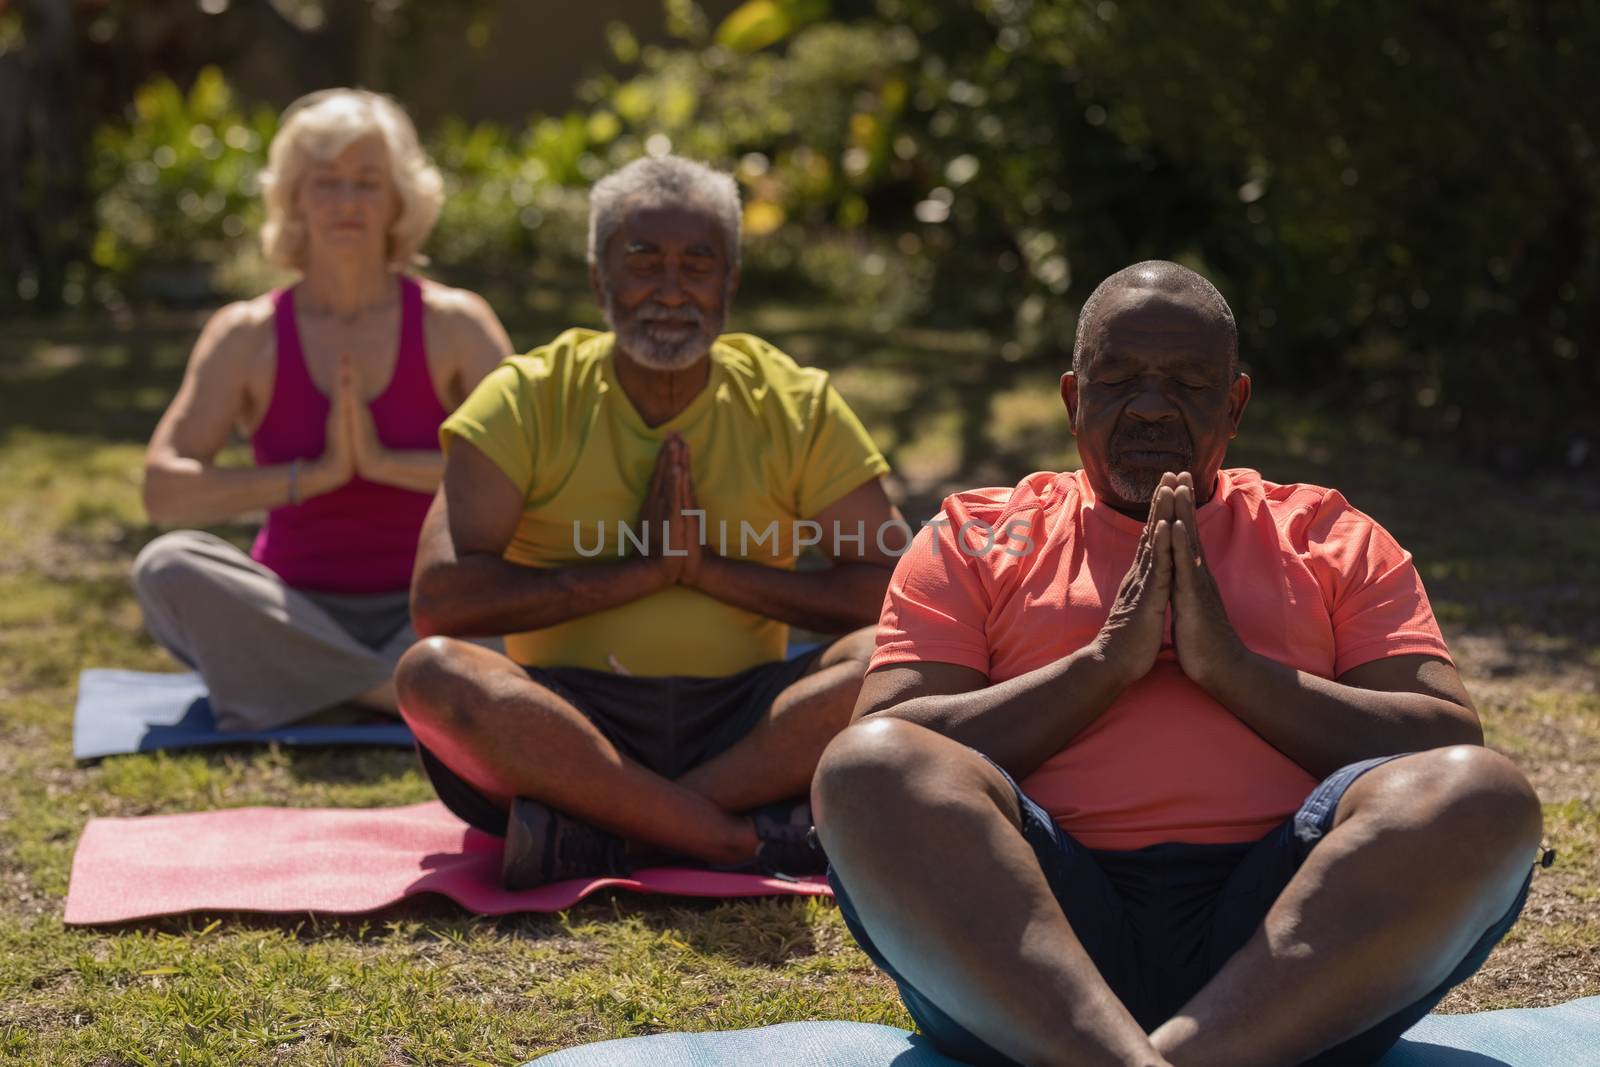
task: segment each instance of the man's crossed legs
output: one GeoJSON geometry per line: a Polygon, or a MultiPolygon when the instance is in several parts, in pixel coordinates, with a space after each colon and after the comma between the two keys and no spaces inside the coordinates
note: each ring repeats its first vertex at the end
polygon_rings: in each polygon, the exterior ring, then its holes
{"type": "Polygon", "coordinates": [[[1243,1067],[1370,1062],[1481,963],[1521,910],[1541,829],[1538,799],[1512,763],[1484,748],[1459,746],[1350,766],[1329,777],[1294,818],[1260,843],[1240,846],[1161,846],[1136,853],[1091,854],[1058,829],[1003,771],[973,750],[917,725],[888,718],[855,724],[824,754],[813,789],[814,811],[845,917],[869,954],[896,979],[918,1025],[944,1050],[971,1063],[1243,1067]],[[1185,848],[1222,871],[1197,920],[1161,929],[1161,911],[1136,902],[1140,885],[1181,902],[1193,886],[1149,883],[1148,871],[1182,861],[1185,848]]]}
{"type": "Polygon", "coordinates": [[[763,843],[751,812],[765,805],[805,797],[818,759],[826,746],[848,722],[874,641],[871,628],[847,635],[797,660],[764,665],[728,679],[669,679],[635,678],[574,669],[532,670],[470,642],[444,637],[427,638],[404,655],[395,674],[402,713],[418,738],[425,765],[445,803],[468,822],[492,833],[504,834],[514,798],[528,798],[622,839],[635,862],[687,856],[714,865],[749,864],[763,843]],[[714,708],[685,707],[679,725],[670,704],[707,700],[714,708]]]}

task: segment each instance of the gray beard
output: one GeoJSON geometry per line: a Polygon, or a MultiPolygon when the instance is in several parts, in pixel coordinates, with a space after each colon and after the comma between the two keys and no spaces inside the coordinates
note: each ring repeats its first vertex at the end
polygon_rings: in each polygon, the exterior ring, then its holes
{"type": "MultiPolygon", "coordinates": [[[[1111,463],[1107,469],[1107,480],[1112,491],[1125,503],[1132,505],[1149,504],[1166,471],[1145,468],[1125,469],[1111,463]]],[[[1177,468],[1178,471],[1187,470],[1192,462],[1192,454],[1186,453],[1177,468]]]]}
{"type": "Polygon", "coordinates": [[[1111,488],[1120,500],[1128,504],[1146,504],[1150,503],[1163,475],[1161,471],[1141,472],[1136,475],[1119,469],[1114,466],[1108,469],[1108,481],[1111,488]]]}
{"type": "Polygon", "coordinates": [[[658,336],[649,325],[636,318],[620,322],[612,295],[607,289],[604,294],[604,312],[607,323],[616,334],[618,347],[643,366],[657,371],[677,371],[687,368],[708,355],[710,348],[722,331],[726,321],[726,312],[712,318],[704,316],[691,306],[683,317],[696,319],[697,331],[681,341],[658,336]]]}

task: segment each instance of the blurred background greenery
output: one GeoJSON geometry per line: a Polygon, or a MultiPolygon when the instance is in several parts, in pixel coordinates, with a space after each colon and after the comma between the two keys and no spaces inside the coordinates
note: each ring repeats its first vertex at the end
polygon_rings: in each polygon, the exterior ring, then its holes
{"type": "Polygon", "coordinates": [[[271,283],[253,238],[261,218],[254,183],[281,108],[300,93],[334,83],[389,91],[412,111],[450,186],[448,204],[428,250],[434,275],[485,291],[509,322],[553,290],[580,290],[585,188],[599,175],[642,152],[681,151],[736,171],[746,197],[747,292],[887,334],[907,327],[976,330],[992,340],[977,357],[1005,377],[1064,364],[1077,307],[1100,277],[1138,258],[1178,258],[1214,278],[1236,310],[1248,368],[1277,393],[1355,410],[1404,438],[1442,440],[1468,461],[1509,471],[1595,467],[1600,432],[1600,102],[1588,62],[1600,49],[1600,6],[1579,0],[1438,2],[1042,0],[626,0],[584,6],[493,0],[0,0],[0,312],[9,317],[135,318],[153,306],[207,306],[271,283]]]}

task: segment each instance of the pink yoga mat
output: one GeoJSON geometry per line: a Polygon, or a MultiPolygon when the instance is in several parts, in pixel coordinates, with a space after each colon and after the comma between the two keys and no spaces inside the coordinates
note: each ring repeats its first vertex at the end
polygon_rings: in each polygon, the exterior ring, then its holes
{"type": "Polygon", "coordinates": [[[103,924],[197,911],[353,914],[369,912],[421,893],[439,893],[479,915],[553,911],[566,908],[598,889],[609,887],[693,897],[733,897],[784,894],[827,895],[831,890],[820,876],[793,882],[766,877],[674,868],[644,868],[631,877],[570,880],[518,893],[499,887],[501,840],[467,827],[437,802],[387,809],[309,809],[253,808],[130,818],[95,818],[86,827],[76,850],[65,909],[67,924],[103,924]]]}

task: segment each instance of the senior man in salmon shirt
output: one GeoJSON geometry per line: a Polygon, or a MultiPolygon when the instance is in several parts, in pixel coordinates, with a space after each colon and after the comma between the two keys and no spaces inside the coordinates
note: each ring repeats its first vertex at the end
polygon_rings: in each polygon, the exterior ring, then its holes
{"type": "Polygon", "coordinates": [[[897,980],[911,1015],[941,1050],[972,1063],[1242,1067],[1370,1063],[1484,961],[1523,906],[1542,824],[1536,794],[1510,761],[1483,747],[1480,723],[1447,651],[1411,557],[1378,524],[1326,487],[1276,483],[1222,464],[1250,397],[1231,310],[1210,282],[1180,265],[1151,260],[1108,277],[1084,305],[1062,393],[1084,469],[953,495],[896,567],[854,721],[826,750],[813,785],[813,807],[846,923],[875,962],[897,980]]]}

